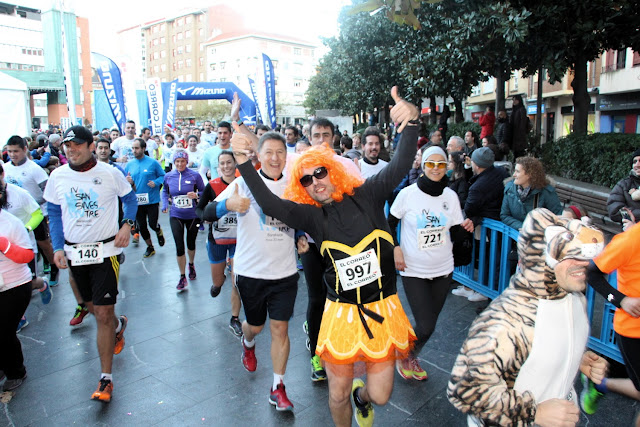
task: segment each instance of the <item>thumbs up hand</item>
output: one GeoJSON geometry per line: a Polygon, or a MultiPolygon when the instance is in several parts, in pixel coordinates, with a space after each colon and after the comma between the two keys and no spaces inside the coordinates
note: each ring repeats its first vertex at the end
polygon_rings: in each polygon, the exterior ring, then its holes
{"type": "Polygon", "coordinates": [[[396,123],[400,123],[397,132],[402,132],[407,123],[412,120],[417,120],[419,117],[419,111],[417,107],[403,99],[399,95],[397,86],[394,86],[391,90],[391,95],[396,105],[391,109],[390,114],[391,119],[396,123]]]}
{"type": "Polygon", "coordinates": [[[227,210],[236,212],[241,213],[245,213],[249,209],[250,205],[250,198],[242,197],[239,193],[237,184],[235,184],[234,192],[226,201],[226,206],[227,210]]]}
{"type": "Polygon", "coordinates": [[[232,124],[234,131],[233,135],[231,139],[231,147],[235,158],[238,165],[244,163],[249,160],[248,155],[251,154],[252,148],[252,143],[248,137],[241,132],[237,122],[233,121],[232,124]]]}

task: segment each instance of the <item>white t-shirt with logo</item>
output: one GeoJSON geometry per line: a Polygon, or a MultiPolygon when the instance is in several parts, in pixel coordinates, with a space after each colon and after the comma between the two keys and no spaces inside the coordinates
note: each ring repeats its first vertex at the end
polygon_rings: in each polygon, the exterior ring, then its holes
{"type": "Polygon", "coordinates": [[[371,164],[367,163],[363,158],[359,162],[362,178],[366,179],[377,174],[388,165],[388,162],[378,159],[378,162],[375,164],[371,164]]]}
{"type": "Polygon", "coordinates": [[[453,247],[449,232],[452,226],[460,224],[464,220],[458,197],[453,190],[446,188],[440,196],[434,197],[424,193],[415,183],[401,190],[391,207],[390,213],[401,221],[401,247],[407,267],[399,273],[403,276],[422,278],[433,278],[443,276],[452,272],[454,268],[454,263],[452,251],[453,247]]]}
{"type": "MultiPolygon", "coordinates": [[[[3,292],[23,284],[31,281],[32,277],[28,264],[20,264],[13,261],[0,252],[0,292],[3,292]]],[[[27,233],[26,229],[19,219],[5,210],[0,210],[0,236],[7,238],[10,243],[26,249],[32,249],[32,244],[27,233]]]]}
{"type": "Polygon", "coordinates": [[[111,149],[116,153],[114,155],[116,159],[123,157],[127,157],[128,160],[132,160],[135,156],[133,152],[132,145],[134,139],[129,139],[125,136],[121,136],[114,141],[111,145],[111,149]]]}
{"type": "Polygon", "coordinates": [[[16,166],[11,162],[4,164],[5,181],[22,188],[32,195],[36,201],[41,207],[43,214],[47,216],[46,204],[43,198],[43,192],[39,185],[48,180],[48,176],[44,169],[31,160],[27,159],[22,165],[16,166]]]}
{"type": "MultiPolygon", "coordinates": [[[[13,184],[7,183],[6,192],[6,210],[17,218],[25,225],[30,221],[33,213],[40,207],[29,193],[23,189],[13,184]]],[[[35,253],[37,251],[37,245],[33,231],[28,233],[35,253]]]]}
{"type": "MultiPolygon", "coordinates": [[[[239,176],[221,194],[216,197],[216,201],[225,200],[233,194],[237,184],[238,194],[251,200],[250,209],[244,214],[237,213],[237,241],[234,259],[234,273],[251,278],[270,280],[282,279],[291,276],[297,272],[294,237],[295,230],[276,219],[264,214],[252,195],[243,178],[239,176]]],[[[260,175],[267,186],[273,193],[281,197],[284,192],[286,184],[284,179],[273,181],[260,175]]]]}
{"type": "Polygon", "coordinates": [[[189,163],[193,164],[189,167],[197,170],[202,165],[202,161],[205,153],[205,151],[204,151],[198,147],[197,147],[196,151],[190,151],[188,148],[186,151],[189,157],[189,163]]]}
{"type": "MultiPolygon", "coordinates": [[[[65,241],[73,243],[96,243],[107,239],[116,235],[120,227],[118,221],[119,207],[118,198],[126,195],[132,191],[122,172],[106,163],[98,162],[96,166],[85,172],[79,172],[72,170],[68,164],[56,169],[52,173],[44,195],[46,200],[61,207],[65,241]]],[[[103,244],[103,257],[108,257],[120,254],[123,249],[115,247],[114,240],[103,244]]],[[[71,247],[65,244],[65,250],[67,257],[71,258],[71,247]]]]}

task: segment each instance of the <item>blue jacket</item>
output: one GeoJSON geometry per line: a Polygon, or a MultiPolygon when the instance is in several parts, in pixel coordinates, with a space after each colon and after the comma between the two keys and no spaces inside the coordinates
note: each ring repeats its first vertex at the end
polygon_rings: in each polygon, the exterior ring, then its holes
{"type": "Polygon", "coordinates": [[[135,184],[136,194],[141,194],[148,193],[149,197],[149,204],[156,204],[160,202],[160,187],[164,181],[165,172],[161,167],[159,162],[150,157],[145,155],[141,160],[135,158],[127,162],[125,168],[125,172],[131,175],[135,184]],[[149,181],[154,181],[155,187],[152,188],[147,185],[149,181]]]}
{"type": "Polygon", "coordinates": [[[505,185],[504,194],[500,216],[501,221],[514,229],[519,230],[527,214],[534,209],[534,200],[536,195],[538,195],[538,201],[537,208],[545,208],[557,215],[562,214],[563,208],[554,187],[550,184],[540,189],[531,189],[524,201],[520,199],[512,177],[505,185]]]}
{"type": "MultiPolygon", "coordinates": [[[[167,208],[169,198],[175,198],[176,196],[185,195],[190,192],[197,192],[200,197],[205,187],[201,175],[195,170],[187,168],[181,173],[176,168],[164,176],[164,185],[162,193],[162,211],[167,208]]],[[[190,208],[177,208],[174,206],[171,207],[170,216],[182,219],[193,219],[198,218],[196,211],[197,199],[192,200],[190,208]]]]}

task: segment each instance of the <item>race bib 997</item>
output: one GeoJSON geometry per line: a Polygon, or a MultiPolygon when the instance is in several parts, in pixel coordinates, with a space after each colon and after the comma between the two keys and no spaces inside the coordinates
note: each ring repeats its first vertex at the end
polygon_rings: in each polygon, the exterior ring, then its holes
{"type": "Polygon", "coordinates": [[[368,251],[346,258],[340,260],[336,260],[336,266],[338,270],[339,277],[342,288],[347,291],[358,288],[370,283],[382,277],[380,266],[374,249],[369,249],[368,251]]]}

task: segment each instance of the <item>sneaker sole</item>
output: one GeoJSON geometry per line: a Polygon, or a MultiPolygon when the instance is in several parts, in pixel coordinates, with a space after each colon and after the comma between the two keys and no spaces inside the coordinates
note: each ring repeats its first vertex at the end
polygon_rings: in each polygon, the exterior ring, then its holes
{"type": "Polygon", "coordinates": [[[312,382],[319,382],[326,381],[327,379],[327,377],[315,377],[314,378],[313,373],[311,377],[312,382]]]}
{"type": "Polygon", "coordinates": [[[143,258],[148,258],[154,255],[155,255],[155,251],[150,254],[149,255],[143,254],[143,258]]]}
{"type": "Polygon", "coordinates": [[[102,396],[95,396],[93,394],[91,400],[103,402],[108,403],[111,401],[111,397],[107,398],[109,399],[104,399],[100,397],[102,396]]]}
{"type": "Polygon", "coordinates": [[[257,366],[256,365],[256,369],[253,370],[254,371],[248,369],[247,366],[245,366],[243,358],[243,356],[241,353],[241,361],[242,365],[247,372],[255,372],[255,370],[257,370],[257,366]]]}
{"type": "Polygon", "coordinates": [[[229,328],[233,335],[239,338],[243,337],[242,336],[242,332],[239,334],[235,332],[234,328],[230,325],[229,324],[229,328]]]}
{"type": "Polygon", "coordinates": [[[272,405],[274,405],[276,410],[278,411],[285,412],[287,411],[292,412],[293,410],[293,406],[284,408],[281,408],[277,406],[277,402],[271,399],[271,396],[269,399],[269,403],[272,405]]]}

